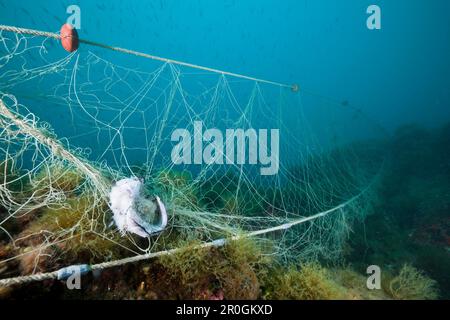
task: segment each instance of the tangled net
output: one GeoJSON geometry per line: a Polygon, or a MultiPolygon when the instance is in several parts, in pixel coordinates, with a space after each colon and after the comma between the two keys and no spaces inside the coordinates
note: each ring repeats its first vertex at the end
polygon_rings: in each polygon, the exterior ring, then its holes
{"type": "Polygon", "coordinates": [[[285,87],[206,71],[200,71],[168,62],[154,61],[83,46],[77,51],[67,55],[53,39],[0,31],[0,252],[0,279],[51,272],[72,264],[98,264],[102,267],[113,265],[115,261],[129,261],[172,251],[195,239],[206,245],[219,245],[228,239],[252,236],[267,248],[266,252],[282,261],[296,259],[339,258],[353,220],[364,218],[370,211],[375,198],[374,187],[383,163],[383,156],[377,141],[380,132],[356,110],[303,91],[293,92],[285,87]],[[276,175],[260,175],[260,166],[243,163],[176,165],[171,161],[171,134],[177,127],[193,131],[194,121],[202,121],[204,128],[228,129],[275,128],[280,130],[279,169],[276,175]],[[127,177],[137,177],[145,181],[145,192],[158,195],[166,205],[169,216],[168,227],[159,234],[143,239],[130,234],[122,236],[113,223],[107,197],[114,182],[127,177]],[[355,131],[365,142],[354,141],[355,131]]]}

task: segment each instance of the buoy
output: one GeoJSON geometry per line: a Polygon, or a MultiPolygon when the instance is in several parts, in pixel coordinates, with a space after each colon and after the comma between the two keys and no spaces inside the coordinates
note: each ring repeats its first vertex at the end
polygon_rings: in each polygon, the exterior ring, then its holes
{"type": "Polygon", "coordinates": [[[75,28],[69,24],[64,24],[61,28],[60,32],[61,42],[61,43],[63,47],[66,51],[71,52],[75,51],[78,49],[79,43],[78,34],[75,28]]]}

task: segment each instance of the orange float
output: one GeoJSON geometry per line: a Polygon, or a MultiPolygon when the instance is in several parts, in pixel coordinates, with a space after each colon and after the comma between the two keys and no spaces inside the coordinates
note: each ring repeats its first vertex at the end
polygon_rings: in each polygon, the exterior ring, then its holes
{"type": "Polygon", "coordinates": [[[63,47],[66,51],[71,52],[75,51],[78,49],[79,43],[78,34],[75,28],[69,24],[64,24],[61,28],[60,32],[61,42],[61,43],[63,47]]]}

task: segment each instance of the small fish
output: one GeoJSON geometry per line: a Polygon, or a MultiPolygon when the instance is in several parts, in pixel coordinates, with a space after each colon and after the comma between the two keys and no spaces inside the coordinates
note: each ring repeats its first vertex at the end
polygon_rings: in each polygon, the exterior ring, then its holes
{"type": "Polygon", "coordinates": [[[27,15],[30,16],[30,15],[29,11],[25,10],[27,9],[21,8],[21,11],[27,15]]]}
{"type": "Polygon", "coordinates": [[[104,4],[100,4],[96,3],[98,4],[96,5],[98,9],[102,10],[102,11],[106,9],[106,5],[104,4]]]}
{"type": "Polygon", "coordinates": [[[362,115],[362,110],[360,109],[356,109],[352,117],[353,120],[355,120],[361,117],[362,115]]]}

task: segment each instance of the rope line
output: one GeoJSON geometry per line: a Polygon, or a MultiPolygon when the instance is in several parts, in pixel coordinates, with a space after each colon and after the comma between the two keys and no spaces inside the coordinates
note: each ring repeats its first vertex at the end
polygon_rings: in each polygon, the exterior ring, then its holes
{"type": "MultiPolygon", "coordinates": [[[[89,45],[127,54],[133,55],[153,60],[200,70],[233,77],[278,86],[286,88],[290,88],[293,92],[297,92],[300,87],[296,84],[291,85],[273,81],[257,78],[235,73],[225,71],[213,68],[198,65],[181,61],[161,57],[132,50],[100,43],[84,39],[79,39],[79,42],[89,45]]],[[[25,34],[50,38],[57,39],[57,40],[62,39],[58,33],[48,32],[37,30],[4,25],[0,25],[0,31],[6,31],[21,34],[25,34]]]]}
{"type": "MultiPolygon", "coordinates": [[[[224,246],[228,242],[262,235],[278,231],[287,230],[297,225],[318,219],[345,208],[358,199],[369,190],[377,179],[378,174],[368,186],[355,196],[335,207],[308,217],[302,217],[274,227],[254,231],[240,235],[235,235],[229,238],[224,238],[201,244],[193,247],[197,249],[203,248],[220,247],[224,246]]],[[[230,76],[292,89],[292,91],[298,91],[298,86],[285,84],[247,76],[179,61],[160,57],[119,47],[115,47],[87,40],[79,39],[79,42],[94,46],[128,54],[142,57],[163,62],[230,76]]],[[[173,249],[144,254],[117,260],[91,265],[84,265],[84,270],[95,271],[150,259],[167,255],[172,255],[182,250],[184,248],[175,248],[173,249]]],[[[54,279],[63,279],[62,275],[70,274],[69,270],[75,266],[69,266],[58,270],[44,273],[0,279],[0,287],[22,284],[38,281],[54,279]]],[[[5,31],[20,34],[25,34],[56,39],[57,40],[61,38],[59,34],[55,33],[4,25],[0,25],[0,31],[5,31]]],[[[59,153],[64,153],[64,156],[69,158],[73,161],[76,157],[64,149],[62,145],[51,144],[45,141],[44,136],[39,132],[32,132],[35,137],[42,143],[51,147],[57,148],[59,153]]],[[[10,119],[23,130],[26,125],[11,112],[0,99],[0,112],[10,119]]],[[[93,170],[87,170],[90,172],[96,172],[93,170]]]]}
{"type": "MultiPolygon", "coordinates": [[[[297,219],[290,222],[273,227],[259,230],[240,235],[236,235],[232,237],[219,239],[192,247],[195,249],[199,249],[217,247],[221,247],[231,241],[237,241],[242,239],[249,238],[270,233],[277,231],[289,229],[297,225],[323,217],[329,214],[342,209],[364,195],[373,185],[377,179],[378,175],[377,175],[368,186],[355,196],[335,207],[308,217],[297,219]]],[[[126,264],[133,263],[163,256],[175,254],[184,248],[175,248],[173,249],[160,251],[116,260],[92,265],[80,265],[81,268],[87,271],[91,271],[102,270],[107,268],[118,267],[126,264]]],[[[54,279],[63,279],[59,276],[62,274],[71,274],[70,270],[75,266],[69,266],[58,270],[50,272],[24,276],[2,279],[0,281],[0,287],[5,287],[13,285],[29,283],[30,282],[54,279]]]]}

